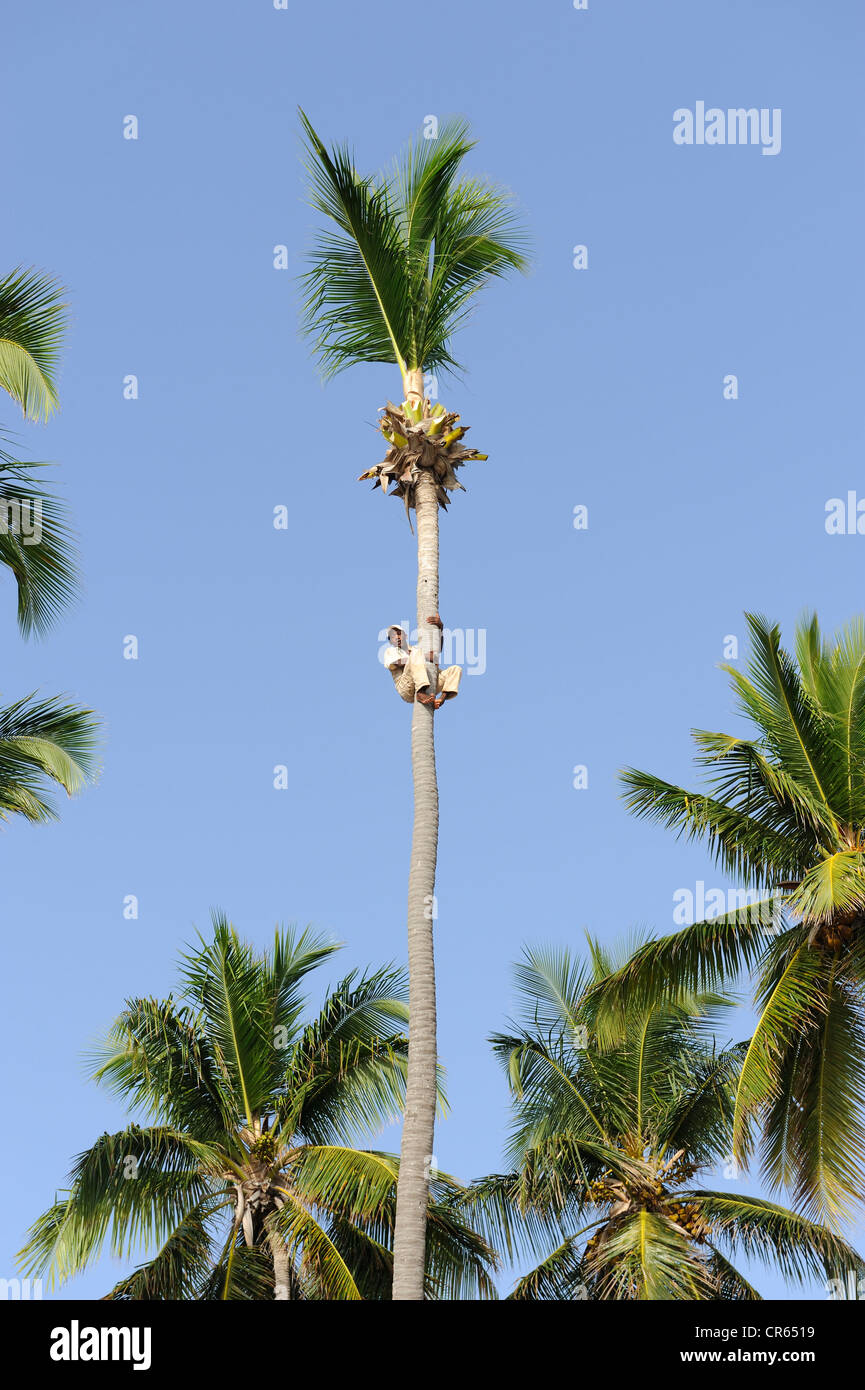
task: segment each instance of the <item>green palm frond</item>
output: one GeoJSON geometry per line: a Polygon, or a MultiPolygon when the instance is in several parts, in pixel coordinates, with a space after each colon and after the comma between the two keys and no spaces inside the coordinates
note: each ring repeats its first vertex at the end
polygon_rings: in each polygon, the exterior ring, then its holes
{"type": "Polygon", "coordinates": [[[514,271],[525,273],[528,267],[528,245],[512,195],[498,186],[481,179],[467,179],[451,187],[443,203],[433,250],[425,338],[425,354],[421,365],[460,372],[460,364],[451,355],[447,344],[470,313],[474,297],[491,278],[499,278],[514,271]]]}
{"type": "Polygon", "coordinates": [[[404,971],[387,969],[359,978],[356,971],[340,982],[330,994],[324,1010],[304,1031],[287,1057],[282,1095],[277,1112],[280,1125],[298,1133],[312,1144],[327,1144],[339,1136],[377,1131],[403,1111],[408,1042],[403,1031],[407,1023],[406,982],[404,971]]]}
{"type": "Polygon", "coordinates": [[[227,919],[219,917],[214,920],[215,931],[213,946],[190,958],[185,983],[206,1017],[209,1036],[220,1066],[242,1106],[242,1113],[250,1130],[254,1124],[254,1113],[266,1098],[267,1066],[259,1045],[264,1031],[263,1002],[255,989],[259,981],[256,959],[251,948],[240,941],[227,919]]]}
{"type": "Polygon", "coordinates": [[[198,1299],[212,1273],[212,1215],[206,1199],[184,1215],[154,1258],[142,1264],[130,1275],[120,1280],[106,1297],[108,1301],[177,1301],[198,1299]]]}
{"type": "Polygon", "coordinates": [[[319,232],[311,256],[311,267],[302,280],[304,291],[303,322],[327,378],[355,362],[394,362],[402,369],[411,348],[412,322],[411,278],[397,216],[392,206],[392,194],[386,182],[358,176],[348,147],[338,147],[329,153],[302,111],[301,120],[308,143],[307,167],[312,204],[336,227],[335,231],[319,232]]]}
{"type": "Polygon", "coordinates": [[[66,319],[65,291],[54,278],[29,269],[19,267],[0,279],[0,385],[20,406],[25,417],[39,421],[46,420],[58,406],[56,376],[66,319]]]}
{"type": "MultiPolygon", "coordinates": [[[[390,1301],[393,1276],[393,1257],[391,1249],[385,1240],[379,1239],[363,1226],[335,1216],[328,1223],[329,1239],[345,1264],[351,1271],[356,1288],[364,1301],[390,1301]]],[[[309,1269],[304,1272],[302,1283],[305,1291],[303,1296],[312,1300],[327,1299],[326,1285],[317,1278],[314,1270],[309,1269]]]]}
{"type": "MultiPolygon", "coordinates": [[[[77,574],[74,545],[66,519],[66,509],[58,499],[34,482],[34,471],[47,465],[19,461],[0,446],[0,565],[5,565],[14,577],[17,589],[17,615],[19,628],[24,636],[46,633],[61,610],[69,604],[77,590],[77,574]]],[[[0,445],[11,442],[0,431],[0,445]]]]}
{"type": "Polygon", "coordinates": [[[425,1298],[448,1301],[470,1299],[482,1301],[496,1300],[498,1296],[492,1276],[498,1265],[496,1252],[469,1222],[462,1201],[464,1190],[453,1178],[439,1173],[433,1178],[427,1220],[427,1244],[425,1286],[425,1298]]]}
{"type": "MultiPolygon", "coordinates": [[[[599,1059],[618,1066],[620,1100],[618,1111],[635,1135],[640,1135],[659,1148],[670,1143],[669,1127],[677,1121],[684,1096],[694,1099],[704,1094],[706,1072],[716,1062],[714,1035],[723,1015],[732,1007],[733,1002],[714,992],[686,997],[667,1003],[660,1002],[633,1014],[630,1035],[609,1058],[599,1059]],[[621,1101],[627,1101],[627,1111],[622,1107],[621,1101]]],[[[724,1072],[715,1070],[716,1086],[724,1072]]]]}
{"type": "Polygon", "coordinates": [[[520,1003],[519,1021],[525,1028],[533,1028],[544,1034],[568,1029],[575,1035],[585,1022],[582,1011],[588,976],[585,965],[566,948],[544,947],[524,948],[523,957],[514,968],[514,979],[520,1003]]]}
{"type": "Polygon", "coordinates": [[[809,698],[794,661],[781,645],[780,629],[759,615],[746,614],[751,638],[752,650],[747,675],[730,666],[723,667],[730,676],[744,712],[755,720],[777,762],[823,806],[826,815],[834,824],[835,818],[830,798],[831,774],[826,760],[831,755],[826,743],[824,722],[819,710],[809,698]]]}
{"type": "Polygon", "coordinates": [[[240,1100],[242,1113],[250,1129],[254,1127],[254,1117],[267,1106],[272,1096],[275,1072],[281,1065],[282,1038],[274,1031],[282,1024],[286,1028],[286,1041],[296,1022],[296,983],[334,949],[333,945],[313,939],[294,944],[290,939],[278,948],[285,956],[265,964],[252,946],[241,940],[234,927],[222,913],[213,913],[213,938],[185,956],[183,974],[185,990],[202,1013],[210,1045],[234,1095],[240,1100]]]}
{"type": "Polygon", "coordinates": [[[360,176],[348,147],[326,148],[303,111],[299,112],[307,147],[307,167],[312,205],[326,217],[334,230],[320,232],[310,255],[311,266],[303,277],[303,322],[326,377],[360,362],[394,362],[401,370],[457,368],[448,344],[475,294],[489,278],[526,267],[524,240],[508,194],[477,179],[456,180],[463,160],[473,147],[464,120],[446,121],[434,141],[415,140],[392,172],[372,177],[360,176]]]}
{"type": "Polygon", "coordinates": [[[516,1129],[509,1148],[509,1156],[517,1161],[526,1147],[534,1147],[552,1134],[566,1132],[573,1134],[581,1143],[604,1149],[609,1148],[609,1135],[604,1106],[589,1083],[574,1071],[567,1049],[558,1038],[527,1036],[517,1039],[492,1035],[493,1049],[505,1064],[513,1093],[520,1102],[521,1123],[516,1129]]]}
{"type": "MultiPolygon", "coordinates": [[[[769,1104],[778,1101],[783,1091],[782,1071],[784,1058],[797,1048],[803,1019],[821,1008],[823,977],[822,962],[797,935],[790,943],[790,950],[776,951],[777,966],[764,981],[759,1018],[744,1056],[737,1089],[733,1126],[733,1143],[738,1157],[746,1161],[752,1149],[754,1117],[769,1104]]],[[[787,1102],[797,1103],[791,1095],[787,1102]]]]}
{"type": "Polygon", "coordinates": [[[863,1024],[861,986],[845,979],[837,960],[824,961],[824,990],[818,1005],[802,1017],[795,1053],[795,1082],[790,1109],[783,1112],[779,1103],[766,1116],[767,1145],[771,1144],[774,1130],[780,1125],[791,1127],[798,1136],[789,1179],[797,1207],[837,1229],[849,1221],[865,1190],[865,1116],[861,1102],[865,1091],[865,1028],[863,1024]]]}
{"type": "Polygon", "coordinates": [[[32,1225],[21,1257],[23,1267],[34,1273],[48,1273],[50,1283],[61,1282],[84,1269],[107,1242],[113,1255],[129,1258],[142,1244],[163,1245],[200,1200],[209,1195],[209,1184],[201,1169],[212,1171],[219,1163],[218,1151],[167,1128],[130,1126],[120,1133],[103,1135],[92,1148],[79,1156],[70,1172],[71,1186],[67,1195],[32,1225]]]}
{"type": "Polygon", "coordinates": [[[709,781],[715,800],[755,818],[771,832],[791,838],[809,853],[814,842],[832,844],[837,836],[837,825],[825,802],[788,772],[784,766],[769,759],[754,741],[707,730],[692,730],[692,737],[700,753],[695,763],[710,773],[709,781]]]}
{"type": "Polygon", "coordinates": [[[840,1236],[798,1214],[761,1198],[699,1190],[686,1195],[711,1225],[714,1243],[720,1243],[730,1252],[778,1269],[786,1279],[797,1283],[825,1277],[828,1266],[839,1266],[863,1273],[865,1262],[840,1236]]]}
{"type": "MultiPolygon", "coordinates": [[[[476,1228],[476,1222],[469,1223],[464,1202],[465,1190],[449,1176],[436,1174],[431,1183],[427,1229],[427,1254],[424,1297],[428,1300],[494,1300],[497,1294],[492,1275],[498,1265],[495,1252],[476,1228]]],[[[379,1155],[393,1170],[392,1190],[374,1216],[350,1222],[338,1216],[330,1220],[328,1236],[350,1266],[363,1299],[390,1300],[393,1266],[392,1251],[398,1159],[391,1155],[379,1155]]]]}
{"type": "Polygon", "coordinates": [[[268,1226],[271,1233],[285,1242],[293,1264],[297,1263],[308,1277],[313,1277],[328,1289],[328,1298],[338,1301],[359,1301],[361,1295],[347,1263],[327,1232],[293,1190],[284,1187],[279,1189],[283,1204],[268,1217],[268,1226]]]}
{"type": "Polygon", "coordinates": [[[568,1237],[552,1251],[533,1269],[519,1279],[513,1290],[508,1296],[508,1301],[560,1301],[586,1297],[582,1253],[579,1242],[582,1232],[575,1236],[568,1237]]]}
{"type": "Polygon", "coordinates": [[[762,1296],[749,1282],[742,1273],[733,1266],[722,1253],[710,1244],[711,1255],[708,1264],[709,1277],[713,1286],[717,1290],[716,1297],[722,1301],[762,1301],[762,1296]]]}
{"type": "Polygon", "coordinates": [[[289,1037],[294,1038],[306,1007],[306,1001],[301,988],[306,977],[339,949],[338,944],[308,927],[300,932],[290,926],[275,929],[271,950],[259,958],[260,990],[266,1003],[268,1023],[274,1028],[284,1029],[289,1037]]]}
{"type": "Polygon", "coordinates": [[[716,862],[733,875],[743,874],[757,888],[800,877],[807,865],[807,842],[804,835],[790,836],[775,829],[759,818],[712,796],[688,791],[637,769],[627,768],[621,772],[625,804],[634,815],[673,830],[685,841],[703,840],[716,862]]]}
{"type": "Polygon", "coordinates": [[[743,972],[761,960],[771,933],[777,929],[777,903],[769,898],[693,925],[640,947],[629,962],[607,978],[593,984],[589,997],[596,1014],[596,1026],[601,1040],[618,1036],[624,1019],[633,1011],[641,1011],[660,1002],[673,1002],[735,984],[743,972]]]}
{"type": "Polygon", "coordinates": [[[519,1169],[510,1173],[493,1174],[474,1180],[463,1192],[461,1204],[472,1224],[496,1250],[503,1252],[510,1259],[537,1259],[538,1249],[557,1248],[565,1233],[567,1216],[579,1214],[583,1204],[572,1184],[566,1191],[550,1182],[547,1174],[540,1174],[532,1156],[519,1169]]]}
{"type": "Polygon", "coordinates": [[[828,780],[832,790],[832,799],[840,818],[849,826],[865,823],[865,784],[856,774],[865,762],[865,620],[861,616],[850,621],[837,633],[831,643],[823,639],[816,616],[806,616],[796,628],[796,653],[802,682],[809,699],[822,710],[824,727],[830,743],[834,745],[828,780]]]}
{"type": "MultiPolygon", "coordinates": [[[[247,1246],[233,1226],[208,1276],[194,1296],[197,1301],[267,1301],[273,1299],[273,1267],[270,1253],[260,1246],[247,1246]]],[[[305,1298],[300,1279],[293,1274],[289,1278],[293,1289],[292,1297],[305,1298]]]]}
{"type": "Polygon", "coordinates": [[[293,1189],[307,1204],[354,1223],[374,1221],[394,1193],[398,1174],[398,1161],[390,1155],[374,1151],[362,1151],[342,1146],[308,1144],[298,1149],[291,1171],[293,1189]]]}
{"type": "Polygon", "coordinates": [[[714,1292],[704,1262],[697,1257],[687,1237],[674,1222],[656,1212],[641,1210],[625,1218],[611,1230],[592,1256],[584,1259],[584,1266],[594,1298],[622,1300],[703,1300],[711,1298],[714,1292]]]}
{"type": "Polygon", "coordinates": [[[164,1001],[152,999],[131,999],[102,1042],[91,1048],[92,1078],[153,1120],[163,1119],[205,1141],[217,1139],[238,1122],[232,1089],[211,1050],[202,1018],[170,998],[164,1001]]]}
{"type": "Polygon", "coordinates": [[[700,1167],[706,1166],[727,1147],[733,1123],[736,1090],[743,1059],[747,1050],[747,1043],[739,1043],[718,1051],[707,1051],[689,1059],[689,1084],[675,1089],[657,1124],[657,1134],[666,1151],[673,1152],[683,1149],[700,1167]]]}
{"type": "Polygon", "coordinates": [[[94,712],[63,702],[62,696],[39,700],[32,694],[0,709],[0,822],[17,813],[30,821],[41,822],[56,818],[56,812],[46,793],[46,787],[55,784],[73,797],[81,792],[97,774],[100,728],[94,712]]]}
{"type": "Polygon", "coordinates": [[[803,921],[814,926],[830,923],[834,919],[846,918],[850,920],[865,912],[865,848],[826,852],[803,876],[796,889],[789,894],[788,903],[790,911],[803,921]]]}

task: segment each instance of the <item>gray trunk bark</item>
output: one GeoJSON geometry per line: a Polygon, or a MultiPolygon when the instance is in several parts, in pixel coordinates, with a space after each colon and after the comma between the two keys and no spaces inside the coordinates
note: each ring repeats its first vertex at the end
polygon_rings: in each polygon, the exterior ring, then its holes
{"type": "Polygon", "coordinates": [[[290,1301],[289,1254],[285,1243],[280,1237],[271,1236],[270,1241],[274,1270],[274,1301],[290,1301]]]}
{"type": "MultiPolygon", "coordinates": [[[[414,813],[408,898],[409,1035],[406,1106],[402,1136],[395,1222],[393,1300],[418,1301],[424,1297],[427,1213],[430,1171],[433,1158],[437,1086],[436,1000],[433,932],[439,809],[435,756],[433,706],[414,702],[411,739],[414,800],[414,813]]],[[[441,638],[438,629],[426,621],[438,611],[438,504],[432,478],[424,473],[416,489],[416,516],[418,555],[417,609],[418,641],[436,654],[430,670],[434,692],[441,638]]],[[[422,391],[422,372],[409,385],[422,391]]]]}

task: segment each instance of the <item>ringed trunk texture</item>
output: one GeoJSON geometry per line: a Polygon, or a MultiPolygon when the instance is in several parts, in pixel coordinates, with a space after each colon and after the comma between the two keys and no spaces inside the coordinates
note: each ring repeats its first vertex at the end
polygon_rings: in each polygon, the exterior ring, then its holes
{"type": "Polygon", "coordinates": [[[289,1256],[285,1241],[276,1236],[271,1236],[270,1241],[274,1271],[274,1301],[290,1301],[290,1292],[289,1256]]]}
{"type": "MultiPolygon", "coordinates": [[[[437,1084],[436,1000],[433,932],[439,811],[434,739],[434,708],[414,700],[411,739],[414,801],[414,814],[408,896],[409,1035],[406,1101],[397,1192],[394,1245],[393,1301],[423,1301],[428,1197],[431,1165],[433,1161],[437,1084]]],[[[436,658],[427,666],[435,693],[440,647],[440,631],[426,620],[438,612],[438,503],[433,480],[426,472],[419,480],[416,491],[416,515],[418,558],[417,607],[418,642],[436,658]]],[[[422,372],[406,385],[422,392],[422,372]]]]}

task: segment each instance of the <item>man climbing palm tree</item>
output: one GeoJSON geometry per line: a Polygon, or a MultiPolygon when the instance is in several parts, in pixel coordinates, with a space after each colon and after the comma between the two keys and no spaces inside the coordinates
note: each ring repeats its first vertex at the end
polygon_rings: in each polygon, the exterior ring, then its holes
{"type": "MultiPolygon", "coordinates": [[[[460,666],[454,665],[438,672],[436,690],[433,692],[427,665],[437,660],[437,653],[434,648],[424,652],[420,642],[414,647],[409,646],[408,636],[401,626],[393,625],[387,630],[390,643],[383,656],[384,664],[391,674],[397,691],[404,700],[410,703],[416,699],[423,704],[433,705],[437,710],[446,700],[457,696],[462,672],[460,666]]],[[[443,632],[443,625],[440,616],[436,614],[427,621],[443,632]]]]}

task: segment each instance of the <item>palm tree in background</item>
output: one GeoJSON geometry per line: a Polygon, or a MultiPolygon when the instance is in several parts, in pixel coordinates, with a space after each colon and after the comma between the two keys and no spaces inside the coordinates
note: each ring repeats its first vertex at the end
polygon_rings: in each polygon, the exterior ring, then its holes
{"type": "Polygon", "coordinates": [[[516,1284],[511,1300],[753,1300],[761,1297],[731,1261],[743,1254],[794,1280],[863,1273],[865,1265],[843,1239],[802,1216],[761,1198],[700,1187],[697,1176],[729,1163],[737,1077],[747,1044],[718,1049],[710,1033],[730,1003],[719,995],[707,994],[628,1008],[616,1044],[599,1046],[594,1003],[597,988],[615,968],[615,960],[591,940],[591,961],[587,966],[564,951],[528,949],[516,972],[521,1014],[515,1033],[493,1037],[493,1046],[508,1076],[514,1100],[514,1121],[508,1155],[514,1170],[473,1183],[467,1206],[472,1218],[511,1251],[527,1248],[534,1260],[546,1244],[545,1257],[516,1284]]]}
{"type": "MultiPolygon", "coordinates": [[[[465,121],[447,122],[434,139],[414,141],[394,169],[372,178],[359,174],[346,146],[328,151],[303,113],[312,203],[331,224],[318,237],[305,278],[304,322],[327,377],[356,363],[384,362],[399,368],[403,400],[382,408],[381,431],[387,446],[384,461],[360,475],[403,501],[408,517],[414,511],[417,528],[417,640],[424,645],[431,692],[436,690],[440,650],[439,593],[438,512],[460,485],[455,473],[466,461],[487,457],[461,443],[466,431],[457,414],[424,397],[424,371],[457,370],[450,339],[468,312],[475,294],[490,279],[527,266],[509,195],[482,179],[460,176],[461,165],[473,146],[465,121]]],[[[393,1297],[398,1301],[423,1298],[425,1233],[436,1102],[436,1015],[433,926],[439,811],[434,739],[434,705],[414,700],[411,735],[414,814],[408,897],[408,949],[410,992],[410,1038],[407,1091],[398,1194],[393,1297]]]]}
{"type": "Polygon", "coordinates": [[[46,421],[59,406],[56,378],[66,324],[65,291],[53,277],[19,267],[0,279],[0,385],[20,407],[25,418],[36,421],[46,421]]]}
{"type": "Polygon", "coordinates": [[[57,814],[46,788],[52,785],[62,787],[71,797],[82,791],[95,772],[98,753],[98,728],[90,711],[63,702],[61,698],[40,699],[30,696],[0,709],[0,822],[18,814],[30,822],[43,822],[56,819],[57,814]]]}
{"type": "Polygon", "coordinates": [[[49,492],[37,484],[38,470],[45,467],[43,463],[19,460],[8,450],[15,445],[10,436],[0,431],[0,562],[13,576],[17,593],[17,618],[19,629],[24,637],[44,635],[77,591],[73,541],[65,519],[65,507],[49,492]]]}
{"type": "MultiPolygon", "coordinates": [[[[43,464],[18,460],[9,450],[14,441],[0,431],[0,562],[12,575],[17,588],[17,620],[22,636],[43,635],[74,594],[76,582],[73,545],[62,505],[34,481],[43,464]]],[[[70,795],[79,793],[96,772],[97,724],[92,712],[56,698],[39,700],[32,695],[0,709],[0,821],[16,813],[32,821],[45,821],[56,814],[45,792],[45,783],[59,785],[70,795]]],[[[56,373],[65,322],[64,290],[50,277],[19,269],[0,279],[0,385],[20,407],[26,420],[46,421],[57,407],[56,373]]]]}
{"type": "MultiPolygon", "coordinates": [[[[115,1256],[129,1257],[144,1245],[157,1252],[112,1290],[108,1298],[155,1300],[241,1299],[352,1300],[390,1298],[397,1160],[389,1154],[351,1147],[351,1140],[396,1118],[403,1104],[406,1061],[404,979],[393,969],[347,976],[329,993],[319,1014],[305,1024],[304,978],[338,948],[312,933],[277,930],[271,951],[259,952],[241,940],[226,918],[215,914],[213,939],[183,957],[179,998],[131,998],[95,1056],[94,1078],[142,1114],[145,1122],[102,1137],[75,1161],[70,1190],[34,1223],[20,1258],[26,1268],[61,1282],[91,1265],[107,1242],[115,1256]]],[[[425,1287],[426,1298],[494,1297],[494,1253],[467,1224],[457,1203],[465,1193],[451,1177],[438,1175],[430,1201],[425,1287]]]]}
{"type": "Polygon", "coordinates": [[[755,972],[759,1018],[741,1068],[734,1121],[734,1150],[743,1163],[754,1150],[759,1121],[763,1169],[773,1188],[790,1187],[797,1206],[837,1227],[848,1218],[865,1190],[865,680],[865,621],[857,618],[827,642],[814,616],[797,625],[794,656],[782,648],[780,630],[761,617],[748,615],[753,651],[746,673],[726,665],[740,709],[754,728],[753,738],[696,730],[699,766],[708,773],[708,789],[694,793],[633,768],[623,774],[627,803],[635,814],[674,829],[681,838],[702,840],[727,872],[770,894],[764,902],[690,927],[646,945],[601,989],[611,1018],[630,1005],[733,980],[744,969],[755,972]]]}

